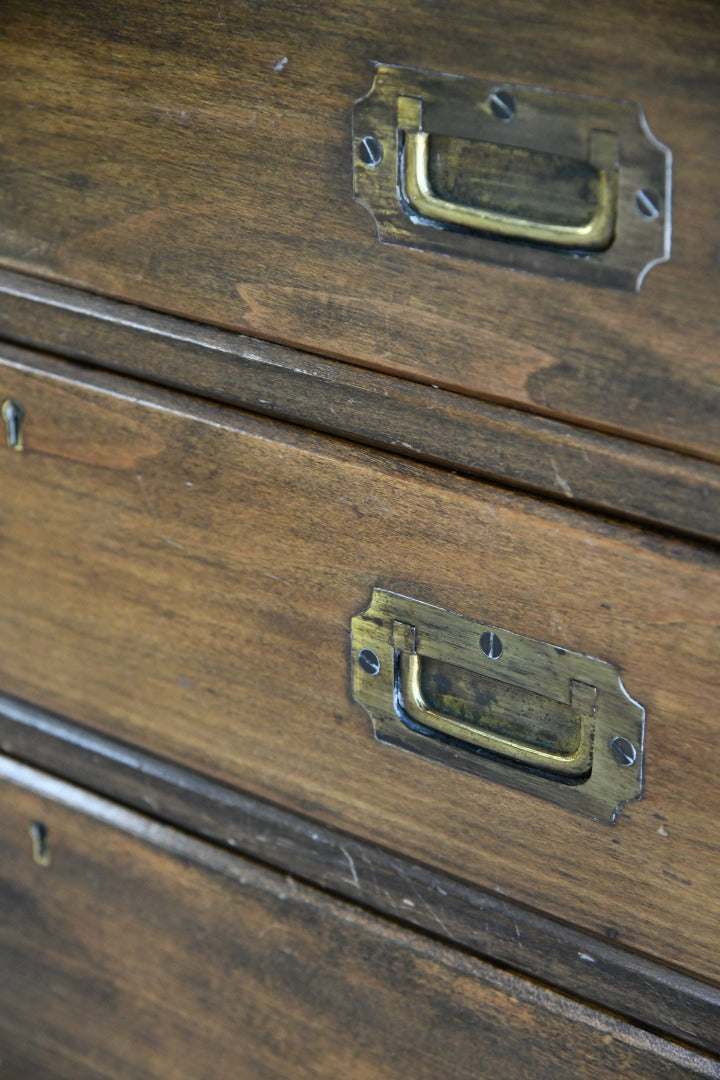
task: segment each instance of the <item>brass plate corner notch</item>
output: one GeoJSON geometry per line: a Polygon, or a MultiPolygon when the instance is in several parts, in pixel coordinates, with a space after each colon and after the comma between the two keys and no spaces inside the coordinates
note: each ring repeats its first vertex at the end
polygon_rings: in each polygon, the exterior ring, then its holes
{"type": "Polygon", "coordinates": [[[535,88],[459,77],[377,63],[371,91],[355,103],[353,113],[353,168],[355,197],[371,212],[381,241],[449,255],[475,258],[529,271],[633,291],[639,289],[650,268],[670,258],[670,208],[671,154],[650,132],[643,111],[637,104],[561,94],[535,88]]]}
{"type": "Polygon", "coordinates": [[[351,620],[353,696],[369,713],[376,738],[439,762],[510,786],[611,824],[625,803],[641,797],[645,711],[626,693],[618,669],[610,663],[523,636],[376,587],[369,607],[351,620]]]}

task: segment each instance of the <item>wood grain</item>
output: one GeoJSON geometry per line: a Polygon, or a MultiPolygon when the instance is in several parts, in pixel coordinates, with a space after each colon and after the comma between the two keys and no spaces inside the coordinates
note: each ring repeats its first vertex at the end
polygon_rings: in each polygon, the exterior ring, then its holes
{"type": "Polygon", "coordinates": [[[720,540],[720,475],[713,464],[604,434],[363,369],[225,331],[210,328],[10,272],[0,270],[0,335],[7,339],[172,386],[388,450],[545,495],[558,500],[707,539],[720,540]]]}
{"type": "Polygon", "coordinates": [[[308,888],[35,772],[0,759],[3,811],[0,833],[0,954],[3,963],[0,1020],[4,1070],[23,1078],[145,1077],[283,1077],[424,1078],[476,1077],[631,1078],[719,1077],[720,1064],[411,933],[382,922],[308,888]],[[51,864],[41,868],[29,857],[28,826],[35,820],[46,826],[51,864]]]}
{"type": "Polygon", "coordinates": [[[2,485],[0,586],[7,615],[0,632],[0,682],[5,692],[187,765],[286,807],[440,869],[713,982],[720,981],[717,946],[720,794],[711,763],[718,751],[717,673],[720,662],[720,561],[716,550],[618,526],[415,464],[235,411],[19,351],[2,364],[2,397],[14,397],[25,406],[25,451],[0,454],[2,485]],[[373,742],[366,713],[349,699],[349,618],[365,608],[375,585],[619,665],[627,691],[648,710],[644,798],[624,809],[616,826],[597,824],[551,805],[373,742]]]}
{"type": "Polygon", "coordinates": [[[490,5],[458,0],[449,5],[418,0],[329,3],[165,3],[160,10],[134,0],[118,5],[102,0],[65,4],[58,0],[9,0],[3,6],[0,64],[1,167],[0,254],[1,265],[431,384],[719,460],[720,384],[716,354],[719,325],[720,240],[714,181],[720,170],[716,70],[720,23],[713,0],[626,3],[622,0],[508,0],[490,5]],[[369,214],[352,199],[350,117],[352,102],[368,90],[374,60],[641,103],[653,131],[674,153],[673,253],[671,262],[652,271],[639,295],[594,288],[379,244],[369,214]]]}
{"type": "Polygon", "coordinates": [[[580,932],[498,894],[492,894],[308,818],[294,814],[169,761],[0,694],[0,747],[3,752],[228,848],[253,857],[322,888],[524,974],[712,1054],[720,1055],[720,991],[608,942],[580,932]]]}

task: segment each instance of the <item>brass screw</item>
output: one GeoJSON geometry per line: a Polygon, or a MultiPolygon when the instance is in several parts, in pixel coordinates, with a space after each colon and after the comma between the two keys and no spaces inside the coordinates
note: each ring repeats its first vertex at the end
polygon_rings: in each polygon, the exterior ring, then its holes
{"type": "Polygon", "coordinates": [[[495,660],[502,656],[503,648],[502,642],[498,635],[491,631],[485,631],[480,638],[480,646],[484,655],[490,659],[495,660]]]}
{"type": "Polygon", "coordinates": [[[659,195],[651,189],[646,188],[638,190],[635,194],[635,204],[638,211],[646,220],[654,220],[658,218],[661,210],[661,200],[659,195]]]}
{"type": "Polygon", "coordinates": [[[362,163],[368,167],[373,168],[377,167],[381,162],[383,158],[383,149],[381,144],[375,136],[371,135],[366,135],[358,142],[358,155],[362,163]]]}
{"type": "Polygon", "coordinates": [[[634,765],[637,758],[637,750],[635,746],[628,738],[617,736],[612,739],[610,746],[612,755],[617,764],[626,767],[634,765]]]}
{"type": "Polygon", "coordinates": [[[508,122],[512,120],[516,111],[516,103],[512,94],[506,90],[501,89],[493,91],[489,96],[488,102],[493,115],[502,122],[508,122]]]}
{"type": "Polygon", "coordinates": [[[381,666],[379,658],[375,652],[368,648],[363,648],[358,655],[358,660],[361,668],[368,674],[374,676],[379,674],[381,666]]]}

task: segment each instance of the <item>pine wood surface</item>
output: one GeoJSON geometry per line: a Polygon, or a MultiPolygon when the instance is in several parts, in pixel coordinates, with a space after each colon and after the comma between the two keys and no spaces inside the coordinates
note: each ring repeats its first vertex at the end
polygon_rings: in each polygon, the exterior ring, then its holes
{"type": "Polygon", "coordinates": [[[514,970],[659,1033],[720,1057],[720,990],[595,936],[588,935],[494,892],[488,892],[312,819],[290,812],[171,761],[0,694],[0,749],[6,754],[187,831],[289,873],[316,886],[514,970]]]}
{"type": "Polygon", "coordinates": [[[0,759],[3,813],[0,835],[0,946],[4,975],[0,985],[0,1038],[3,1072],[25,1078],[132,1077],[274,1077],[422,1078],[459,1077],[646,1078],[720,1077],[720,1064],[404,930],[394,927],[299,884],[28,769],[0,759]],[[45,826],[50,866],[40,866],[31,858],[28,832],[33,822],[45,826]]]}
{"type": "Polygon", "coordinates": [[[25,406],[25,452],[0,455],[3,489],[1,587],[8,618],[3,621],[0,678],[4,691],[211,774],[277,803],[497,892],[712,981],[718,981],[718,788],[712,762],[718,750],[716,687],[720,643],[717,552],[608,523],[284,425],[11,349],[2,367],[2,393],[25,406]],[[364,711],[349,699],[349,619],[366,606],[375,585],[618,664],[628,691],[648,709],[644,799],[625,808],[615,826],[601,825],[533,798],[375,743],[364,711]]]}
{"type": "Polygon", "coordinates": [[[212,328],[7,271],[0,271],[0,336],[10,340],[189,391],[360,442],[542,494],[559,500],[706,539],[720,540],[720,474],[714,464],[568,424],[308,354],[287,347],[212,328]]]}
{"type": "Polygon", "coordinates": [[[449,5],[418,0],[328,3],[169,3],[161,4],[8,0],[0,21],[0,105],[3,181],[0,197],[0,261],[2,265],[341,359],[718,460],[720,452],[717,301],[720,270],[716,178],[720,170],[715,72],[720,24],[713,0],[663,2],[508,0],[491,5],[458,0],[449,5]],[[380,245],[368,213],[352,200],[350,124],[351,103],[370,89],[373,60],[641,103],[653,132],[674,154],[673,254],[670,263],[652,270],[638,296],[380,245]]]}

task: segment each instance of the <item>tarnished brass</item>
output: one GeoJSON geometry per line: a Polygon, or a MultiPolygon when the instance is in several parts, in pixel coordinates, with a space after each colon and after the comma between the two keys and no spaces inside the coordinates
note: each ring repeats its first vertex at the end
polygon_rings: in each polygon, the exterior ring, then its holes
{"type": "Polygon", "coordinates": [[[483,727],[476,722],[445,715],[432,708],[424,694],[422,684],[422,660],[416,653],[410,656],[399,655],[398,702],[406,715],[436,733],[441,733],[463,741],[470,745],[507,757],[520,764],[565,776],[586,776],[591,768],[592,735],[591,716],[579,716],[577,740],[572,750],[566,753],[533,746],[518,739],[483,727]]]}
{"type": "Polygon", "coordinates": [[[441,224],[450,224],[504,238],[586,250],[605,250],[613,240],[617,203],[617,174],[614,168],[616,157],[616,137],[598,132],[592,133],[591,159],[596,156],[592,151],[599,144],[605,143],[609,151],[606,155],[608,167],[597,169],[597,196],[587,221],[578,225],[558,222],[536,221],[505,211],[460,204],[441,197],[432,189],[430,177],[430,135],[422,129],[422,103],[419,99],[400,97],[398,101],[399,128],[404,133],[404,152],[403,189],[409,205],[423,217],[441,224]]]}
{"type": "Polygon", "coordinates": [[[670,152],[651,135],[639,106],[527,88],[378,64],[370,94],[355,103],[353,118],[355,197],[370,210],[382,241],[446,254],[479,258],[533,271],[636,290],[651,266],[670,258],[670,152]]]}
{"type": "Polygon", "coordinates": [[[512,633],[382,589],[375,589],[369,608],[352,619],[353,687],[354,697],[369,712],[377,739],[548,799],[602,821],[613,822],[624,803],[641,797],[644,709],[627,695],[617,669],[610,663],[512,633]]]}

